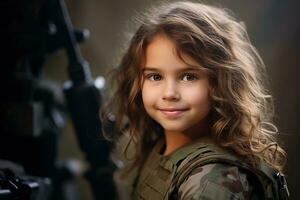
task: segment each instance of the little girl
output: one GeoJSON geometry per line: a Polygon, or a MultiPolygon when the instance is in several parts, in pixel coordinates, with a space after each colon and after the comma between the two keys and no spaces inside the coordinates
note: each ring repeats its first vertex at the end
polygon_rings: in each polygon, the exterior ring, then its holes
{"type": "Polygon", "coordinates": [[[271,122],[271,97],[263,86],[262,79],[264,65],[256,50],[250,43],[244,24],[238,21],[225,10],[199,3],[177,2],[164,5],[151,9],[132,38],[128,49],[115,73],[114,81],[116,81],[117,88],[109,107],[116,119],[117,124],[118,142],[127,160],[125,171],[116,176],[117,185],[123,183],[124,188],[120,196],[125,198],[125,193],[129,194],[128,199],[243,199],[282,199],[288,196],[285,180],[281,174],[285,161],[285,151],[275,142],[274,133],[277,129],[271,122]],[[279,172],[276,177],[273,172],[279,172]]]}

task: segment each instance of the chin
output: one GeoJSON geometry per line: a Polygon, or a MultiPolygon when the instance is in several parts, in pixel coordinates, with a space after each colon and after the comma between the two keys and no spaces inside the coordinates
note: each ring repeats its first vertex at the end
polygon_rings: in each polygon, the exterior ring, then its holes
{"type": "Polygon", "coordinates": [[[163,126],[164,130],[170,132],[184,132],[186,129],[187,128],[175,126],[163,126]]]}

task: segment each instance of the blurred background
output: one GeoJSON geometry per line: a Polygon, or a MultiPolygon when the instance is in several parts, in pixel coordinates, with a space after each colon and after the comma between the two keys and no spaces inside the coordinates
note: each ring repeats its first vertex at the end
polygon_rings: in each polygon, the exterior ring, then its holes
{"type": "MultiPolygon", "coordinates": [[[[300,199],[300,160],[297,155],[300,150],[300,128],[299,124],[300,104],[300,91],[299,76],[300,52],[299,48],[300,40],[300,2],[296,0],[254,0],[250,1],[232,0],[206,0],[205,3],[228,8],[234,12],[238,19],[245,22],[251,41],[258,50],[266,65],[269,77],[270,89],[273,95],[275,104],[275,121],[280,133],[280,142],[288,153],[288,162],[285,171],[292,199],[300,199]]],[[[128,0],[124,1],[116,0],[64,0],[74,27],[88,29],[90,33],[89,37],[79,44],[82,56],[89,64],[93,79],[99,76],[105,77],[111,68],[117,65],[131,33],[135,31],[136,25],[136,17],[152,5],[161,1],[153,0],[128,0]]],[[[77,192],[65,199],[93,199],[93,193],[87,180],[81,174],[89,165],[82,151],[74,130],[72,121],[66,111],[61,107],[61,122],[56,122],[60,125],[54,148],[57,162],[68,163],[67,166],[73,166],[74,175],[72,179],[72,184],[66,185],[67,190],[77,192]]],[[[49,52],[43,62],[39,77],[53,89],[55,97],[59,103],[64,104],[62,88],[66,80],[70,79],[67,68],[69,63],[66,51],[62,50],[49,52]]],[[[38,0],[24,1],[13,1],[15,5],[36,4],[38,0]]],[[[1,21],[5,22],[7,16],[18,15],[13,12],[1,12],[2,17],[1,21]]],[[[14,7],[12,3],[0,3],[2,11],[14,7]]],[[[3,91],[12,89],[6,83],[3,78],[1,82],[3,91]]],[[[7,70],[3,70],[7,65],[1,64],[1,78],[5,77],[7,70]]],[[[9,149],[1,148],[1,154],[9,149]]],[[[6,57],[5,48],[1,54],[6,57]]],[[[5,37],[0,38],[6,44],[5,37]]],[[[13,150],[21,153],[22,149],[13,150]]],[[[1,33],[5,32],[2,25],[1,33]]],[[[30,155],[25,159],[31,159],[30,155]]]]}

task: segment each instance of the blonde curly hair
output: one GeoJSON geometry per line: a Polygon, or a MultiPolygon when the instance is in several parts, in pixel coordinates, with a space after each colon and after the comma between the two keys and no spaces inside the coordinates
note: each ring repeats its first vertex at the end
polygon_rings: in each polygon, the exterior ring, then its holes
{"type": "Polygon", "coordinates": [[[125,120],[128,124],[129,133],[136,139],[139,148],[136,158],[136,163],[141,163],[145,157],[150,151],[157,138],[163,136],[159,125],[149,117],[144,108],[141,96],[141,71],[147,46],[156,35],[162,32],[170,38],[176,46],[177,54],[184,62],[182,54],[189,56],[199,63],[208,72],[211,89],[212,110],[210,115],[211,119],[211,136],[219,145],[246,159],[248,163],[254,166],[262,159],[275,169],[282,171],[286,161],[285,151],[279,146],[275,140],[276,127],[271,122],[273,115],[272,97],[265,88],[263,81],[265,72],[265,67],[263,61],[250,41],[244,24],[236,20],[228,10],[198,3],[182,2],[164,4],[154,8],[146,14],[140,26],[132,38],[119,66],[115,70],[113,79],[116,84],[116,89],[112,100],[109,109],[113,111],[117,121],[117,133],[120,133],[125,120]]]}

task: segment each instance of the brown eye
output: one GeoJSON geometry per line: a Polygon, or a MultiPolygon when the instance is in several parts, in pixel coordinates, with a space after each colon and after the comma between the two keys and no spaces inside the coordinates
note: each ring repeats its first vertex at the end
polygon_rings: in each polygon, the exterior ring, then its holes
{"type": "Polygon", "coordinates": [[[163,78],[158,74],[148,74],[147,77],[148,80],[153,81],[159,81],[163,78]]]}
{"type": "Polygon", "coordinates": [[[199,79],[198,78],[197,74],[189,73],[187,73],[183,75],[182,78],[183,81],[191,81],[199,79]]]}

